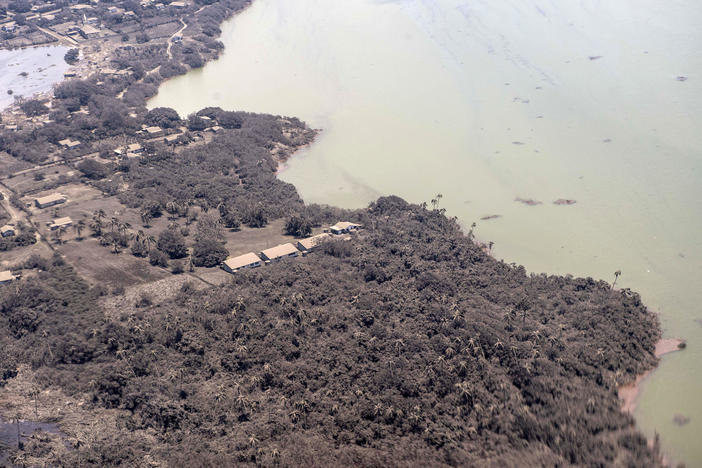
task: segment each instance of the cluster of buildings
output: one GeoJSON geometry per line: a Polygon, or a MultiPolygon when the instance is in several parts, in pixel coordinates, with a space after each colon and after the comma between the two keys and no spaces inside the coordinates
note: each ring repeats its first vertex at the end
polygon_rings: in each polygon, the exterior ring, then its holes
{"type": "Polygon", "coordinates": [[[229,258],[222,263],[222,268],[229,273],[234,273],[242,269],[251,268],[255,268],[265,264],[269,264],[287,258],[296,257],[300,255],[305,255],[321,245],[325,241],[333,238],[334,235],[340,235],[349,233],[358,229],[361,225],[349,222],[340,222],[329,228],[327,232],[300,240],[294,245],[291,243],[286,243],[261,251],[258,255],[252,252],[235,257],[229,258]]]}

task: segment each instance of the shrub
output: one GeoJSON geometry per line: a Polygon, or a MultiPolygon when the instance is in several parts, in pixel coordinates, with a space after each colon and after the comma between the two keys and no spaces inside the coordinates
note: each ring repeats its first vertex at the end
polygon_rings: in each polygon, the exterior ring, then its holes
{"type": "Polygon", "coordinates": [[[151,265],[163,267],[164,268],[168,266],[168,259],[167,255],[160,251],[155,249],[152,249],[149,254],[149,260],[151,265]]]}
{"type": "Polygon", "coordinates": [[[217,240],[204,238],[199,241],[194,245],[192,258],[194,266],[213,267],[219,264],[227,258],[229,254],[226,248],[217,240]]]}
{"type": "Polygon", "coordinates": [[[173,259],[184,258],[187,254],[187,249],[184,238],[180,231],[176,229],[165,229],[159,236],[157,244],[160,251],[164,252],[169,258],[173,259]]]}
{"type": "Polygon", "coordinates": [[[64,56],[64,60],[69,64],[72,65],[78,62],[79,56],[79,50],[75,48],[68,50],[64,56]]]}
{"type": "Polygon", "coordinates": [[[306,218],[298,215],[294,215],[287,220],[285,225],[284,230],[287,235],[291,235],[297,237],[305,237],[310,235],[312,231],[312,223],[306,218]]]}

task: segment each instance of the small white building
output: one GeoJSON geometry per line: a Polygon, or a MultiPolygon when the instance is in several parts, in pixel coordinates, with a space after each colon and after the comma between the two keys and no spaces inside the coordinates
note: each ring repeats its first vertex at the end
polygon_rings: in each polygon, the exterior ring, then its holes
{"type": "Polygon", "coordinates": [[[66,202],[66,198],[62,194],[58,193],[53,194],[35,199],[35,205],[41,209],[56,205],[61,204],[66,202]]]}
{"type": "Polygon", "coordinates": [[[342,234],[357,230],[362,225],[349,222],[343,221],[345,222],[339,222],[328,229],[334,234],[342,234]]]}
{"type": "Polygon", "coordinates": [[[267,262],[272,262],[280,260],[284,258],[293,257],[297,257],[301,252],[291,243],[286,243],[261,251],[261,258],[267,262]]]}
{"type": "Polygon", "coordinates": [[[234,273],[242,269],[249,268],[253,268],[261,266],[263,262],[256,254],[252,253],[248,253],[243,255],[235,257],[229,258],[223,262],[222,267],[224,270],[230,273],[234,273]]]}
{"type": "Polygon", "coordinates": [[[11,282],[17,278],[16,276],[11,273],[12,272],[8,270],[6,271],[0,271],[0,284],[10,283],[11,282]]]}
{"type": "Polygon", "coordinates": [[[61,217],[63,218],[54,219],[49,225],[50,230],[53,231],[60,228],[64,227],[65,228],[70,227],[72,224],[72,219],[69,217],[61,217]]]}
{"type": "Polygon", "coordinates": [[[331,238],[330,234],[326,233],[321,234],[302,239],[297,242],[297,248],[304,253],[314,250],[317,247],[325,240],[331,238]]]}
{"type": "Polygon", "coordinates": [[[14,226],[10,225],[5,225],[0,228],[0,235],[3,237],[7,237],[14,236],[16,233],[14,226]]]}
{"type": "MultiPolygon", "coordinates": [[[[58,144],[62,147],[66,149],[71,149],[76,147],[80,145],[80,142],[76,140],[72,140],[69,138],[68,138],[58,141],[58,144]]],[[[75,112],[78,113],[80,112],[75,112]]]]}

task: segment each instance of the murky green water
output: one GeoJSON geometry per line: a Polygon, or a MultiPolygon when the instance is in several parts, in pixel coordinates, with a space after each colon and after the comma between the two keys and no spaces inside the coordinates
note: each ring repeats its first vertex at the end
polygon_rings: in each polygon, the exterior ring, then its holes
{"type": "Polygon", "coordinates": [[[256,0],[251,8],[225,25],[222,39],[226,48],[221,60],[164,84],[150,106],[170,106],[184,114],[209,106],[296,116],[325,131],[311,148],[290,161],[280,178],[295,184],[305,200],[358,208],[381,194],[397,194],[413,202],[427,201],[442,192],[441,205],[467,225],[475,220],[479,239],[494,241],[496,256],[525,265],[530,271],[587,275],[612,280],[615,269],[623,272],[618,284],[638,290],[652,310],[659,311],[667,335],[688,339],[688,350],[665,357],[658,371],[645,384],[636,418],[646,434],[661,433],[663,446],[675,460],[702,467],[702,324],[702,257],[702,53],[702,5],[692,0],[661,2],[649,0],[588,1],[505,0],[491,1],[256,0]],[[685,413],[692,421],[681,428],[672,423],[674,413],[685,413]],[[516,197],[543,202],[535,207],[514,201],[516,197]],[[553,205],[558,198],[577,200],[575,205],[553,205]]]}
{"type": "Polygon", "coordinates": [[[28,98],[34,94],[51,90],[52,86],[63,79],[68,66],[63,57],[69,48],[58,46],[46,46],[11,50],[0,50],[0,110],[13,103],[15,99],[21,97],[28,98]],[[12,90],[12,94],[8,94],[8,90],[12,90]]]}

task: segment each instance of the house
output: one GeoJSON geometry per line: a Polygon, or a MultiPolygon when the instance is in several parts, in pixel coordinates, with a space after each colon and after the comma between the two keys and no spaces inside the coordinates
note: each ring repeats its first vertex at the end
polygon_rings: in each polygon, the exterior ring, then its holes
{"type": "Polygon", "coordinates": [[[3,24],[1,28],[3,32],[14,32],[16,29],[16,24],[14,21],[10,21],[10,22],[3,24]]]}
{"type": "Polygon", "coordinates": [[[0,284],[3,284],[8,283],[16,279],[17,277],[13,275],[12,275],[11,271],[7,270],[8,271],[0,271],[0,284]]]}
{"type": "Polygon", "coordinates": [[[243,255],[231,258],[229,258],[223,262],[222,267],[224,270],[230,273],[233,273],[245,268],[253,268],[261,266],[263,262],[256,254],[252,253],[248,253],[243,255]]]}
{"type": "Polygon", "coordinates": [[[76,140],[72,140],[69,138],[68,138],[58,141],[58,144],[64,148],[69,149],[75,148],[76,147],[80,145],[80,142],[76,140]]]}
{"type": "Polygon", "coordinates": [[[7,237],[14,236],[16,233],[14,226],[10,225],[5,225],[0,228],[0,235],[3,237],[7,237]]]}
{"type": "Polygon", "coordinates": [[[134,143],[127,146],[127,152],[129,153],[133,153],[137,154],[142,152],[143,148],[141,144],[137,143],[134,143]]]}
{"type": "Polygon", "coordinates": [[[170,3],[169,6],[177,8],[184,8],[186,5],[186,3],[182,1],[174,1],[170,3]]]}
{"type": "Polygon", "coordinates": [[[157,137],[162,135],[163,131],[160,127],[156,126],[152,126],[144,128],[144,133],[145,131],[147,135],[151,137],[157,137]]]}
{"type": "Polygon", "coordinates": [[[89,24],[81,26],[78,32],[79,34],[86,39],[91,39],[99,37],[100,34],[100,30],[89,24]]]}
{"type": "Polygon", "coordinates": [[[53,194],[35,199],[35,205],[41,209],[63,203],[66,201],[66,198],[62,195],[58,193],[53,194]]]}
{"type": "Polygon", "coordinates": [[[331,237],[328,233],[325,233],[299,240],[297,243],[297,248],[304,253],[314,250],[317,247],[325,240],[331,237]]]}
{"type": "Polygon", "coordinates": [[[348,233],[357,229],[362,225],[349,222],[339,222],[328,229],[334,234],[341,234],[348,233]]]}
{"type": "Polygon", "coordinates": [[[71,226],[72,224],[72,219],[69,217],[61,217],[63,218],[54,219],[49,225],[50,230],[53,231],[60,228],[64,227],[66,228],[71,226]]]}
{"type": "Polygon", "coordinates": [[[282,244],[275,247],[264,250],[261,253],[261,258],[267,262],[272,262],[280,260],[284,258],[290,257],[294,257],[298,256],[300,252],[294,245],[290,243],[282,244]]]}

